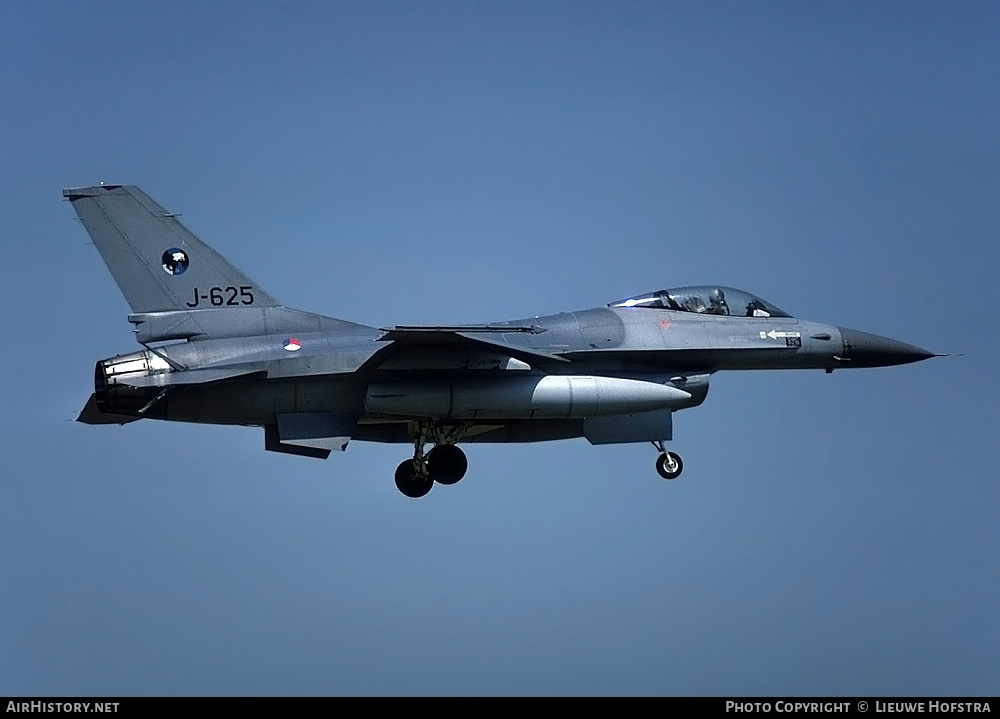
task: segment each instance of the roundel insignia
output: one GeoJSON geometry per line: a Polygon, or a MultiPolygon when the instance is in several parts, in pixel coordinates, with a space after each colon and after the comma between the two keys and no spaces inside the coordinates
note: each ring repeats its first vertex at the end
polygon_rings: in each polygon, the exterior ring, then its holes
{"type": "Polygon", "coordinates": [[[283,344],[283,348],[287,351],[293,352],[299,350],[302,345],[298,340],[293,337],[286,340],[283,344]]]}
{"type": "Polygon", "coordinates": [[[187,253],[178,248],[170,248],[165,251],[161,257],[162,267],[164,271],[171,275],[177,276],[183,274],[188,267],[190,262],[187,253]]]}

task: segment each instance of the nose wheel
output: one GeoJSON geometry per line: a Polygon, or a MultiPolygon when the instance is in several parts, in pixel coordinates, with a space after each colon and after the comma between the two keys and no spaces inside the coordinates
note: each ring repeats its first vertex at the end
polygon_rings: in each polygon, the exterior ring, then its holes
{"type": "Polygon", "coordinates": [[[680,456],[676,453],[665,450],[662,441],[658,442],[653,442],[654,446],[661,452],[656,461],[656,471],[663,479],[672,480],[680,476],[683,470],[683,463],[680,456]]]}
{"type": "Polygon", "coordinates": [[[665,452],[658,457],[656,461],[656,469],[660,476],[667,480],[672,480],[678,477],[682,473],[683,467],[683,462],[678,454],[671,452],[665,452]]]}

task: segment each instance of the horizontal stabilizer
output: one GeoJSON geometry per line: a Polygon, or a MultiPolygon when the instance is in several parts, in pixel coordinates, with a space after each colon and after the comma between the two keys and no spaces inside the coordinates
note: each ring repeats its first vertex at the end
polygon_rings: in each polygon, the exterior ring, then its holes
{"type": "Polygon", "coordinates": [[[252,367],[230,367],[226,368],[189,370],[176,372],[165,372],[117,379],[115,383],[137,388],[177,386],[203,384],[240,377],[247,379],[264,378],[267,373],[252,367]]]}
{"type": "Polygon", "coordinates": [[[131,422],[136,421],[142,417],[106,413],[102,413],[98,408],[95,394],[92,393],[85,406],[78,416],[76,421],[87,424],[95,425],[116,424],[122,425],[131,422]]]}

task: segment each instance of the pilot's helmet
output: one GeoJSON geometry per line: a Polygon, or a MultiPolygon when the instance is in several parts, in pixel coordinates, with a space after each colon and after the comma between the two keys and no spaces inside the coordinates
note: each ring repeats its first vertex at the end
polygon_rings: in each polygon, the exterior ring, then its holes
{"type": "Polygon", "coordinates": [[[722,290],[717,287],[710,292],[709,296],[710,302],[714,305],[721,305],[725,303],[725,296],[722,290]]]}

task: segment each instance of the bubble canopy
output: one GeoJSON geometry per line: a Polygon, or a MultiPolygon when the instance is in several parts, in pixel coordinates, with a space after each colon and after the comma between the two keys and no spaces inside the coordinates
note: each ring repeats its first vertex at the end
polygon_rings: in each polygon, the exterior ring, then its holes
{"type": "Polygon", "coordinates": [[[750,317],[792,317],[774,305],[744,291],[729,287],[714,285],[690,286],[656,291],[610,303],[608,307],[619,308],[639,308],[669,310],[719,316],[750,317]]]}

